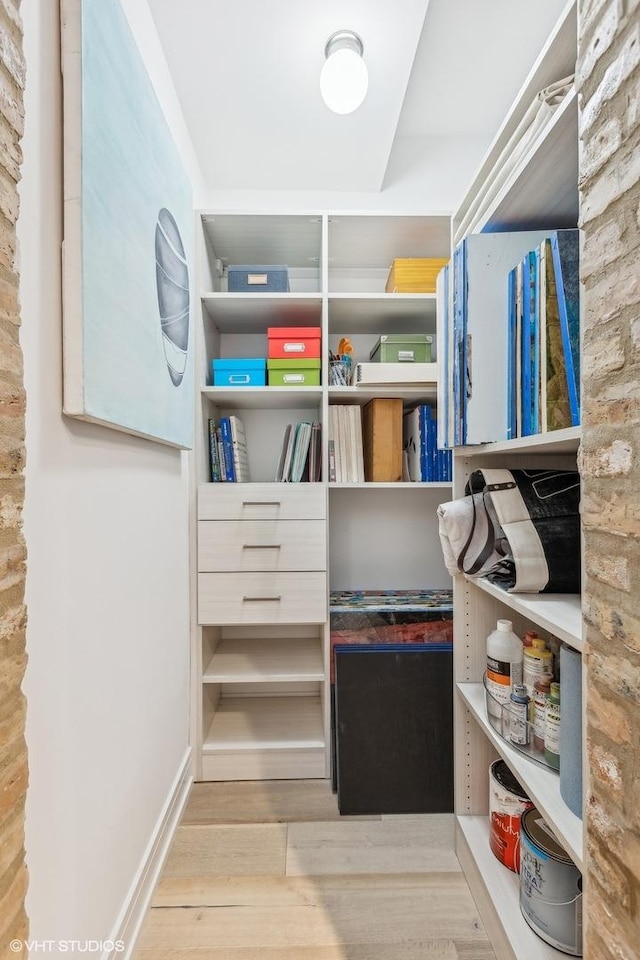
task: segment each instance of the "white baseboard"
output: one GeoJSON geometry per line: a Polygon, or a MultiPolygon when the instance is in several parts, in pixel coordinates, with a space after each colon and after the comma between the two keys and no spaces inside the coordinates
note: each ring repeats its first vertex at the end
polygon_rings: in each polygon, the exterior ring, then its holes
{"type": "Polygon", "coordinates": [[[100,960],[130,960],[172,840],[184,808],[193,779],[192,768],[192,751],[189,747],[182,761],[124,903],[111,935],[100,960]]]}

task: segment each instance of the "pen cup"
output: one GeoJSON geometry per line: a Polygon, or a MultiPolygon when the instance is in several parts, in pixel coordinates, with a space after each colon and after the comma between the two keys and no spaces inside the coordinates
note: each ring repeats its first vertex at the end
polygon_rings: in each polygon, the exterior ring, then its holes
{"type": "Polygon", "coordinates": [[[351,362],[349,357],[334,360],[330,360],[329,371],[329,386],[349,386],[351,381],[351,362]]]}

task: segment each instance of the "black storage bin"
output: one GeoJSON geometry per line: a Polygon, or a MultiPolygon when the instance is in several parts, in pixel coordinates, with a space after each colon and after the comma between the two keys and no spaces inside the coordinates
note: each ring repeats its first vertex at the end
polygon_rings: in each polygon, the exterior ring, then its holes
{"type": "Polygon", "coordinates": [[[334,651],[336,679],[335,688],[337,794],[340,814],[411,814],[453,812],[453,764],[452,645],[336,646],[334,651]]]}

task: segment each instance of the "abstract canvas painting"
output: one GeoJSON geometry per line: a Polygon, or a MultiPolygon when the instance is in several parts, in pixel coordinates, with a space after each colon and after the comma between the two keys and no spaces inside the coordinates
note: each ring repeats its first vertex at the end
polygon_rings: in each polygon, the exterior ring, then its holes
{"type": "Polygon", "coordinates": [[[64,413],[69,415],[184,448],[192,447],[194,375],[190,287],[193,238],[192,188],[119,0],[62,0],[65,184],[63,303],[64,413]]]}

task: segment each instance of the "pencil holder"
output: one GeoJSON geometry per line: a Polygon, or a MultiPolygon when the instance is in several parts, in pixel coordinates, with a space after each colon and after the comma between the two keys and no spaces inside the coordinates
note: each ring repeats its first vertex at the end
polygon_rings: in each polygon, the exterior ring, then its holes
{"type": "Polygon", "coordinates": [[[329,386],[349,386],[351,382],[351,362],[349,358],[332,360],[331,359],[329,369],[329,386]]]}

